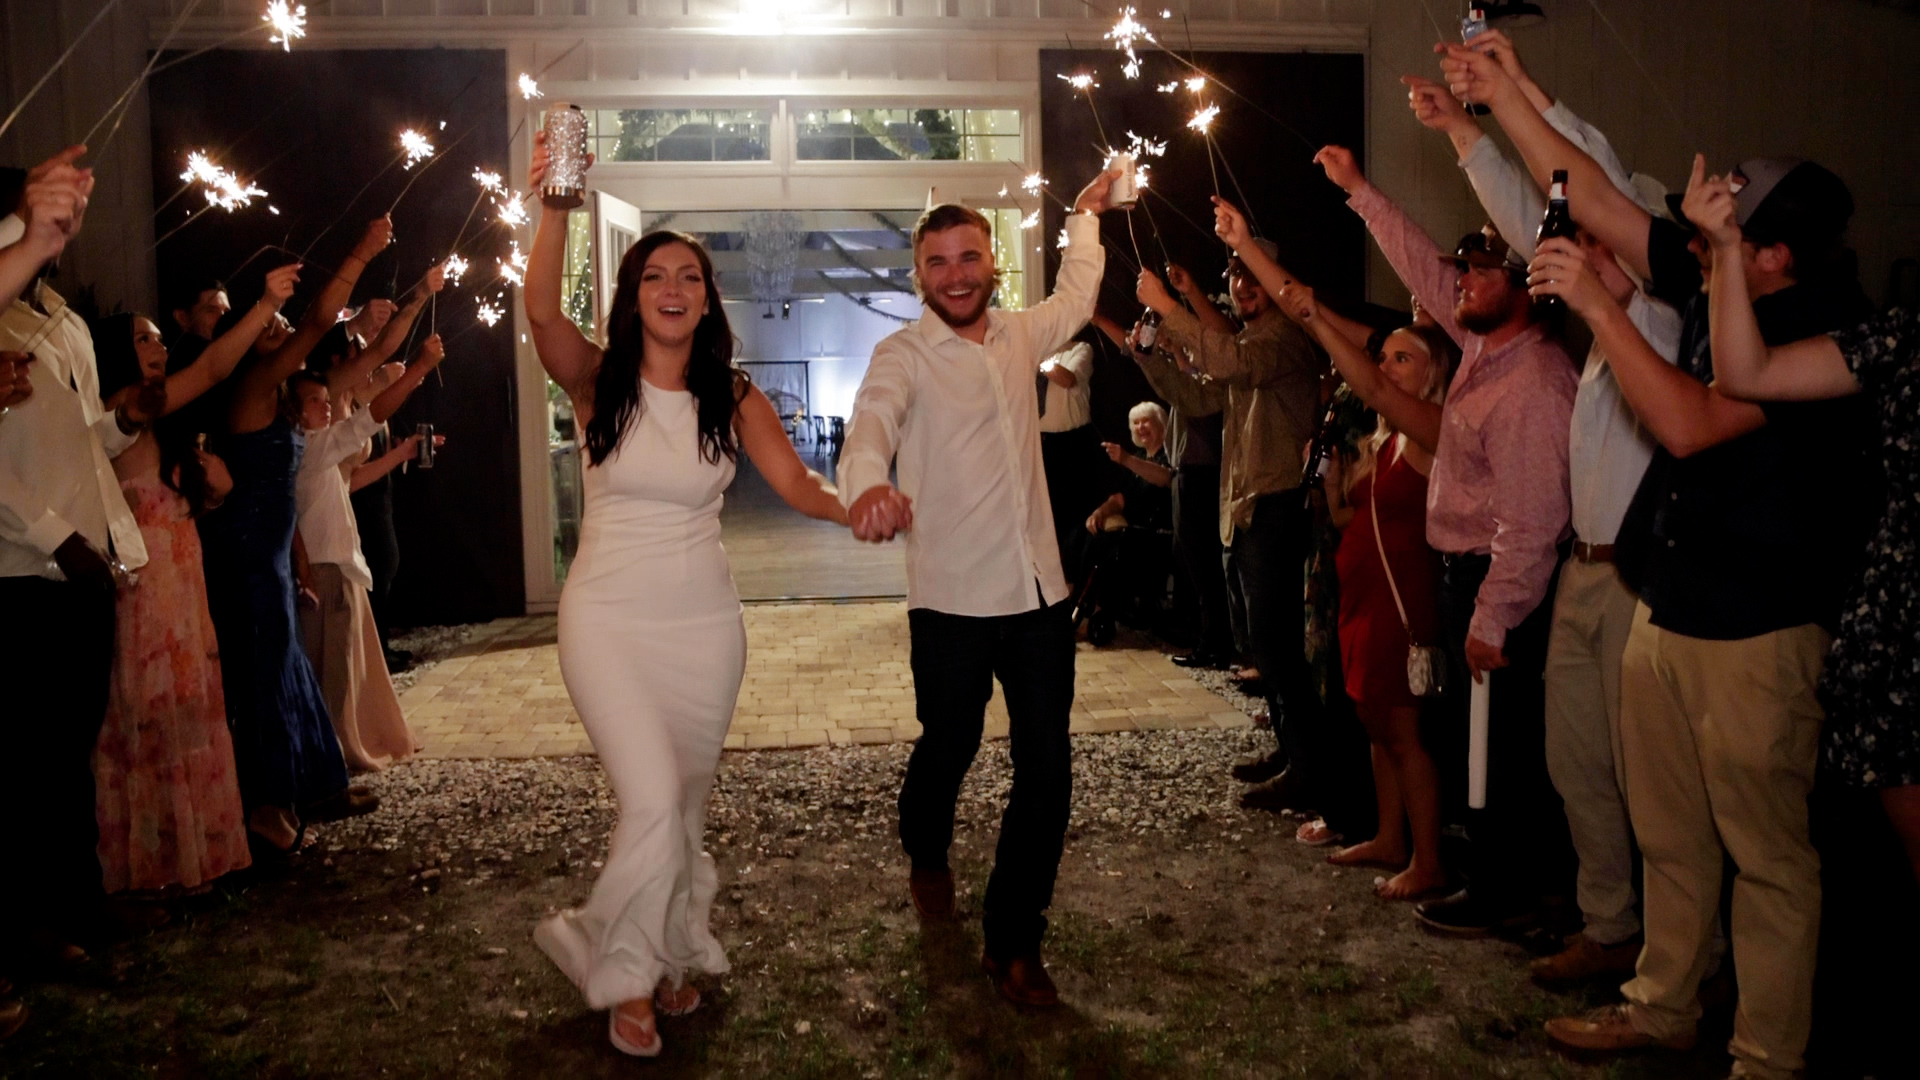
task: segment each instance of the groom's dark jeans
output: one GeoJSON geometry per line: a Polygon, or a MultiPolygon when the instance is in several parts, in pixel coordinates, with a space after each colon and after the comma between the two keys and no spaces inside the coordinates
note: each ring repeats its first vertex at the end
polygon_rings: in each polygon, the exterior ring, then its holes
{"type": "Polygon", "coordinates": [[[899,800],[900,836],[915,870],[946,870],[959,788],[977,752],[995,676],[1001,682],[1009,715],[1013,784],[1001,825],[995,863],[983,905],[986,953],[1000,960],[1037,949],[1043,936],[1069,818],[1072,780],[1068,728],[1074,689],[1074,639],[1069,602],[1020,614],[988,617],[959,616],[926,609],[910,609],[911,655],[917,718],[924,729],[911,754],[899,800]]]}

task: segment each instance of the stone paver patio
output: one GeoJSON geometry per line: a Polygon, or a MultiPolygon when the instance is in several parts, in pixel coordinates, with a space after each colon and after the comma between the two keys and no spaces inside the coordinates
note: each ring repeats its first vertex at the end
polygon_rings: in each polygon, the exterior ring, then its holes
{"type": "MultiPolygon", "coordinates": [[[[747,669],[726,747],[748,749],[901,741],[916,738],[905,602],[752,604],[744,610],[749,646],[747,669]]],[[[500,619],[483,627],[450,658],[425,671],[400,700],[426,757],[527,757],[591,753],[591,745],[571,706],[559,669],[554,616],[500,619]]],[[[1097,648],[1081,643],[1077,659],[1077,693],[1070,726],[1075,733],[1211,727],[1247,727],[1251,719],[1174,667],[1159,651],[1115,646],[1097,648]]],[[[997,685],[985,725],[988,737],[1005,737],[1008,723],[997,685]]]]}

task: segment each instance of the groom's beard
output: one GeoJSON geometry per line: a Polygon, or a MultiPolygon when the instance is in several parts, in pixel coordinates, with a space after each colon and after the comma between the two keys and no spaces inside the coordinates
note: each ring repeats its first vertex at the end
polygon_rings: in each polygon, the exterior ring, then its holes
{"type": "Polygon", "coordinates": [[[978,321],[989,306],[994,291],[995,281],[989,276],[971,283],[975,290],[964,298],[951,298],[940,292],[928,291],[924,303],[943,321],[951,327],[957,328],[971,325],[978,321]]]}

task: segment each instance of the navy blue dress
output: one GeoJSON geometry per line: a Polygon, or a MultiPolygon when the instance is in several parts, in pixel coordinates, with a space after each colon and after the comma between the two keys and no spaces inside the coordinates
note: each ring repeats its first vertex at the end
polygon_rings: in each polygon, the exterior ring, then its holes
{"type": "Polygon", "coordinates": [[[235,486],[223,505],[200,518],[209,603],[219,643],[228,716],[233,735],[240,788],[246,805],[298,809],[340,792],[348,786],[347,768],[317,678],[299,642],[291,552],[296,521],[295,480],[304,452],[304,435],[281,418],[271,425],[251,433],[214,435],[211,449],[224,460],[235,486]]]}

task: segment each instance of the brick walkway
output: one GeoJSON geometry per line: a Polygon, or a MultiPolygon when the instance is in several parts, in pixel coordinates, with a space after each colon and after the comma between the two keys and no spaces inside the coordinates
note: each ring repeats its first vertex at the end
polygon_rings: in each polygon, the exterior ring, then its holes
{"type": "MultiPolygon", "coordinates": [[[[726,747],[748,749],[912,740],[921,730],[914,720],[905,603],[899,602],[747,606],[748,666],[726,747]]],[[[571,706],[558,667],[554,616],[536,616],[489,623],[451,657],[426,671],[400,699],[427,757],[523,757],[591,753],[591,746],[571,706]]],[[[1120,647],[1094,648],[1082,643],[1077,658],[1077,691],[1070,729],[1076,733],[1250,725],[1250,718],[1187,677],[1156,650],[1120,647]]],[[[1008,722],[997,686],[986,723],[989,737],[1005,737],[1008,722]]]]}

